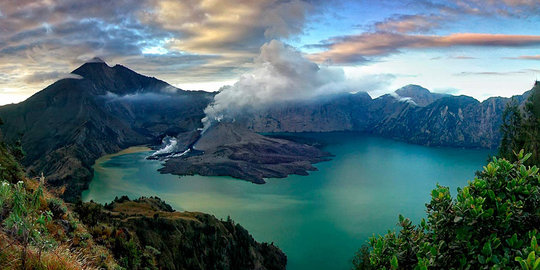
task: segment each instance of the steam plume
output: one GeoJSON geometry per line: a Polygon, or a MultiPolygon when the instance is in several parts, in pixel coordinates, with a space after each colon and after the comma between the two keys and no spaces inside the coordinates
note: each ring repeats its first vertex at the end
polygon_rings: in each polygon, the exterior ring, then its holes
{"type": "Polygon", "coordinates": [[[262,109],[273,104],[286,101],[310,99],[321,95],[347,91],[348,92],[372,89],[360,89],[368,87],[377,87],[381,80],[375,80],[371,79],[364,82],[346,80],[344,71],[340,68],[335,68],[320,66],[303,57],[301,53],[292,47],[275,40],[262,45],[260,54],[255,60],[255,68],[250,72],[243,75],[234,85],[222,87],[212,103],[205,109],[206,117],[202,119],[205,131],[213,122],[226,121],[233,121],[239,115],[262,109]]]}

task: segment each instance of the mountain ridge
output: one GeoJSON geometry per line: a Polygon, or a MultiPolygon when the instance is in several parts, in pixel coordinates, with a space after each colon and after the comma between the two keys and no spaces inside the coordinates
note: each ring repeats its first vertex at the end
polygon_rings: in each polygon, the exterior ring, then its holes
{"type": "MultiPolygon", "coordinates": [[[[201,120],[205,115],[204,110],[212,101],[215,93],[182,90],[155,78],[142,75],[121,65],[110,66],[103,62],[83,64],[72,72],[82,78],[62,78],[21,103],[0,106],[0,117],[6,122],[1,128],[7,140],[13,142],[20,140],[24,149],[29,153],[23,161],[30,175],[38,175],[42,172],[49,177],[50,184],[60,189],[65,189],[63,197],[69,200],[76,200],[87,186],[93,175],[92,165],[98,157],[135,145],[157,145],[164,136],[190,132],[202,127],[201,120]]],[[[238,118],[235,122],[255,132],[316,132],[349,131],[363,132],[423,145],[477,148],[496,148],[500,140],[499,128],[503,109],[509,98],[493,97],[482,102],[470,97],[438,94],[416,85],[408,85],[391,94],[383,95],[374,99],[365,92],[345,93],[307,100],[281,103],[238,118]]],[[[525,99],[526,93],[516,97],[521,104],[525,99]]]]}
{"type": "Polygon", "coordinates": [[[76,199],[94,175],[91,167],[96,159],[103,155],[113,153],[130,146],[151,143],[158,137],[165,133],[191,130],[201,126],[200,120],[204,115],[203,110],[214,95],[209,93],[183,91],[157,79],[141,75],[124,67],[111,68],[105,63],[86,63],[74,71],[89,77],[62,79],[52,84],[23,102],[17,104],[0,107],[0,117],[5,120],[2,129],[7,140],[12,141],[20,140],[25,150],[29,153],[23,161],[30,175],[38,175],[42,172],[48,176],[50,184],[59,188],[65,188],[64,199],[76,199]],[[153,103],[143,102],[151,95],[153,103]],[[153,106],[159,102],[159,107],[153,106]]]}

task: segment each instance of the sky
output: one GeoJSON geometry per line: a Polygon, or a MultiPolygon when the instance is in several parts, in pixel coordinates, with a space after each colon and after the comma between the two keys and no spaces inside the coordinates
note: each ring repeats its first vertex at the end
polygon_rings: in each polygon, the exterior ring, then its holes
{"type": "Polygon", "coordinates": [[[96,0],[89,1],[71,0],[0,0],[0,105],[20,102],[57,80],[69,76],[70,72],[93,57],[100,57],[110,65],[121,64],[145,75],[156,77],[182,89],[215,91],[226,85],[231,85],[257,67],[262,49],[277,41],[300,53],[307,61],[314,62],[321,68],[340,69],[351,83],[378,77],[385,83],[349,85],[351,91],[367,91],[373,97],[393,91],[407,84],[419,84],[435,92],[472,96],[480,100],[493,96],[510,96],[522,93],[531,88],[535,79],[540,77],[540,1],[536,0],[371,0],[367,1],[301,0],[96,0]]]}

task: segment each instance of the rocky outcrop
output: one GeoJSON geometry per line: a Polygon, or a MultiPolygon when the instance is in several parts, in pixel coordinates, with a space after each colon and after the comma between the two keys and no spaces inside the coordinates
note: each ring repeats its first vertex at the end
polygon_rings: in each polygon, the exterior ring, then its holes
{"type": "Polygon", "coordinates": [[[177,153],[170,153],[171,155],[165,158],[166,162],[160,172],[182,175],[191,175],[195,174],[211,176],[230,176],[260,184],[265,183],[264,178],[283,178],[291,174],[305,175],[316,169],[311,164],[327,160],[328,154],[315,147],[282,139],[270,138],[253,132],[237,124],[220,122],[213,125],[207,130],[202,135],[193,145],[190,152],[179,156],[177,153]]]}
{"type": "Polygon", "coordinates": [[[250,234],[240,225],[229,219],[224,221],[207,214],[196,212],[177,212],[158,198],[142,198],[132,201],[126,197],[122,197],[104,206],[92,202],[76,205],[75,210],[98,243],[108,247],[120,264],[131,269],[217,269],[260,270],[285,269],[287,261],[286,255],[277,247],[272,244],[256,242],[250,234]]]}

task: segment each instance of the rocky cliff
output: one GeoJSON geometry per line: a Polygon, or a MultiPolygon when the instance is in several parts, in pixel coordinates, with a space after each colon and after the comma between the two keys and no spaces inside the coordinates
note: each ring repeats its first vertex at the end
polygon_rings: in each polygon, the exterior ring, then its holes
{"type": "MultiPolygon", "coordinates": [[[[473,98],[465,96],[455,96],[433,93],[422,87],[412,85],[399,89],[395,92],[372,99],[367,93],[343,94],[323,99],[284,104],[261,111],[238,120],[242,123],[256,132],[319,132],[348,130],[369,133],[417,144],[433,146],[443,146],[477,148],[496,148],[500,142],[500,134],[499,129],[502,119],[502,113],[509,98],[495,97],[480,102],[473,98]]],[[[526,98],[527,94],[513,97],[521,104],[526,98]]]]}

